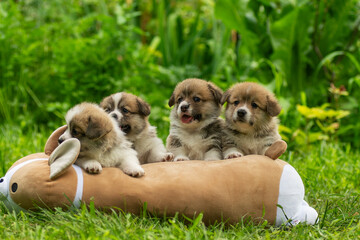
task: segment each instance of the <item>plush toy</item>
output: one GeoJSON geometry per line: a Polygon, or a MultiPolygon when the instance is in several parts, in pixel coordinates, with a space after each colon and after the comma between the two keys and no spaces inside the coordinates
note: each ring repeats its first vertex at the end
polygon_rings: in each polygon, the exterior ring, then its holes
{"type": "MultiPolygon", "coordinates": [[[[87,204],[93,201],[95,207],[99,209],[108,209],[112,207],[136,214],[140,214],[145,202],[147,206],[147,211],[159,216],[173,216],[177,213],[192,218],[195,214],[203,213],[203,221],[207,224],[223,221],[230,224],[234,224],[244,219],[251,219],[256,222],[265,220],[274,225],[303,223],[312,224],[316,223],[319,214],[304,201],[304,188],[301,178],[293,167],[281,160],[274,160],[266,156],[250,155],[231,160],[209,161],[162,162],[142,165],[146,174],[139,178],[130,177],[117,168],[104,168],[101,174],[89,174],[73,164],[79,154],[80,144],[77,139],[70,139],[57,146],[57,139],[67,127],[62,127],[55,131],[48,140],[45,147],[45,153],[38,153],[27,156],[14,163],[4,177],[0,179],[0,197],[7,207],[17,210],[36,209],[33,207],[61,207],[66,208],[72,205],[79,208],[81,202],[87,204]]],[[[284,151],[282,143],[275,145],[281,149],[273,152],[284,151]]]]}

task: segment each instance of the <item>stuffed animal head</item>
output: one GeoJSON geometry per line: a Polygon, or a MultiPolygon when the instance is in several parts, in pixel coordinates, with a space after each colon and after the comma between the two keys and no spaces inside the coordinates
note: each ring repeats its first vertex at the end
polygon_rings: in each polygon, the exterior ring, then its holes
{"type": "MultiPolygon", "coordinates": [[[[31,154],[19,160],[9,169],[4,177],[0,178],[0,201],[4,202],[5,206],[9,209],[17,211],[27,209],[33,207],[32,197],[38,194],[38,191],[33,191],[45,181],[47,184],[51,181],[57,178],[63,174],[68,176],[71,173],[64,174],[75,161],[80,151],[80,143],[76,138],[68,139],[58,146],[53,142],[57,142],[58,136],[62,134],[66,128],[62,127],[56,131],[51,135],[45,148],[46,152],[51,153],[50,158],[48,154],[40,153],[31,154]],[[20,207],[17,202],[23,202],[20,207]],[[48,171],[50,165],[50,176],[48,171]]],[[[68,177],[61,178],[60,182],[67,181],[68,177]]]]}

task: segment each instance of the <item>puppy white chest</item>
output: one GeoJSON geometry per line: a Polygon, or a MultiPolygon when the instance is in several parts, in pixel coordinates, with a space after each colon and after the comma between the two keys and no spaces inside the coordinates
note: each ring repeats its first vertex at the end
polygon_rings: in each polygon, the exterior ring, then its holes
{"type": "Polygon", "coordinates": [[[245,136],[236,137],[234,138],[235,142],[237,148],[241,150],[243,154],[247,155],[254,154],[264,155],[266,150],[271,144],[277,140],[281,139],[282,138],[278,135],[273,136],[257,137],[249,136],[245,135],[245,136]]]}
{"type": "Polygon", "coordinates": [[[247,136],[242,138],[237,138],[236,144],[239,149],[246,155],[253,154],[264,154],[260,151],[264,148],[262,146],[263,144],[261,139],[257,139],[252,137],[247,136]]]}
{"type": "Polygon", "coordinates": [[[193,133],[185,132],[185,131],[180,134],[180,139],[182,139],[182,143],[186,152],[186,154],[189,158],[193,160],[196,159],[200,159],[198,160],[204,159],[204,155],[207,149],[209,144],[207,139],[204,139],[200,133],[193,133]]]}

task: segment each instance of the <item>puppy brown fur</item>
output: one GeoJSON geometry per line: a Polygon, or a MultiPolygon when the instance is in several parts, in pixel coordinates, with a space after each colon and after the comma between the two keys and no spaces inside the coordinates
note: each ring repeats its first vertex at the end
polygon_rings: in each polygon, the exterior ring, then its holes
{"type": "Polygon", "coordinates": [[[127,141],[124,135],[118,128],[115,122],[97,105],[89,103],[81,103],[68,111],[66,115],[67,129],[64,134],[59,137],[59,142],[60,144],[67,139],[72,138],[77,138],[81,144],[80,153],[75,163],[90,173],[99,173],[102,171],[102,167],[118,167],[123,170],[126,174],[133,176],[141,176],[144,174],[144,170],[140,166],[136,153],[131,147],[131,143],[127,141]]]}
{"type": "Polygon", "coordinates": [[[170,133],[167,139],[167,149],[175,155],[174,161],[193,160],[217,160],[222,159],[221,145],[222,137],[223,121],[218,118],[221,112],[221,106],[222,90],[212,83],[199,79],[186,79],[177,85],[172,95],[169,100],[169,107],[175,106],[171,111],[170,118],[170,133]]]}
{"type": "Polygon", "coordinates": [[[140,98],[130,93],[121,92],[119,93],[113,94],[103,99],[100,105],[117,123],[118,127],[124,132],[127,139],[131,141],[135,150],[136,150],[141,164],[163,161],[171,161],[173,158],[173,154],[167,152],[161,139],[157,138],[156,128],[150,125],[148,120],[151,110],[149,104],[140,98]]]}
{"type": "Polygon", "coordinates": [[[243,82],[235,85],[225,92],[222,99],[222,104],[227,103],[225,112],[226,124],[226,136],[223,145],[223,153],[225,159],[243,156],[244,155],[255,154],[264,155],[267,149],[275,142],[282,140],[278,132],[278,120],[276,116],[280,113],[281,108],[273,94],[259,84],[248,82],[243,82]]]}

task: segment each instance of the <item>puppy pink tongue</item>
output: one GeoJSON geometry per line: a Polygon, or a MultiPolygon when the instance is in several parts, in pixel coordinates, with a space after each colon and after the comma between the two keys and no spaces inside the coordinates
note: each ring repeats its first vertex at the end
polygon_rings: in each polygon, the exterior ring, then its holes
{"type": "Polygon", "coordinates": [[[181,121],[184,123],[190,123],[193,119],[194,118],[188,115],[184,115],[181,117],[181,121]]]}

